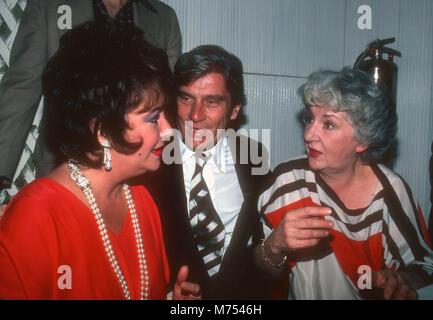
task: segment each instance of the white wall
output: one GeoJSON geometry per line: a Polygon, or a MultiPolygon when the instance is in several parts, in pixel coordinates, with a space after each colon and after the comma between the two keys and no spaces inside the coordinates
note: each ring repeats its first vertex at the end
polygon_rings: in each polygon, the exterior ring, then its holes
{"type": "Polygon", "coordinates": [[[249,121],[245,127],[271,129],[271,161],[274,165],[302,152],[301,132],[295,117],[301,103],[296,95],[296,89],[310,72],[322,68],[340,69],[346,65],[352,65],[356,57],[366,46],[369,41],[379,38],[396,37],[398,41],[391,46],[403,53],[401,58],[395,59],[399,69],[397,107],[399,118],[399,152],[394,169],[408,181],[426,215],[430,207],[429,200],[428,161],[430,154],[430,145],[433,139],[433,0],[163,0],[174,8],[178,15],[184,39],[183,50],[187,51],[200,44],[218,44],[240,57],[244,64],[248,101],[246,112],[249,121]],[[357,26],[358,15],[357,10],[360,5],[369,5],[372,9],[372,30],[360,30],[357,26]]]}

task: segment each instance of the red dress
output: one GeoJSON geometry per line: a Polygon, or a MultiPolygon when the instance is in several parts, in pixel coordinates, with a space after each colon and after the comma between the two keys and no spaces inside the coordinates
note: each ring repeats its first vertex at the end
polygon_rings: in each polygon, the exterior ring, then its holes
{"type": "MultiPolygon", "coordinates": [[[[35,181],[21,190],[10,202],[3,217],[0,221],[0,299],[124,299],[123,294],[119,283],[106,254],[93,213],[88,207],[71,192],[53,180],[43,178],[35,181]]],[[[167,286],[169,279],[169,272],[158,211],[152,198],[143,186],[131,188],[139,219],[149,273],[150,299],[165,299],[167,286]]],[[[118,234],[109,233],[112,246],[125,278],[132,298],[138,300],[140,293],[140,277],[134,232],[130,214],[127,214],[121,230],[118,234]]]]}

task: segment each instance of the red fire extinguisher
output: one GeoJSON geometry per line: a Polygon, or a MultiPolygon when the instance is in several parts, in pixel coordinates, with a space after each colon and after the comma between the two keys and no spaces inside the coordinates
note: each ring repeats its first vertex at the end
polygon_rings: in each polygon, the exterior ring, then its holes
{"type": "Polygon", "coordinates": [[[377,39],[369,43],[367,47],[357,58],[354,64],[354,68],[362,70],[371,75],[376,83],[384,85],[389,89],[392,95],[394,109],[395,107],[397,92],[398,67],[393,61],[395,56],[401,57],[401,53],[393,49],[385,47],[385,45],[395,42],[395,37],[381,40],[377,39]],[[387,54],[388,58],[387,60],[383,58],[383,54],[387,54]]]}

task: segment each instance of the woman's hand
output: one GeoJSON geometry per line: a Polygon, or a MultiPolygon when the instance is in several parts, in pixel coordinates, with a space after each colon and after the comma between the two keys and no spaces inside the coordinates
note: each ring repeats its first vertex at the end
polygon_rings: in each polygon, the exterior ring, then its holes
{"type": "Polygon", "coordinates": [[[188,266],[184,265],[180,269],[178,273],[176,282],[174,286],[173,293],[173,300],[201,300],[201,292],[199,284],[192,283],[187,281],[188,273],[189,271],[188,266]]]}
{"type": "Polygon", "coordinates": [[[324,219],[324,217],[330,215],[332,211],[330,208],[318,207],[305,207],[288,212],[287,212],[282,220],[266,241],[272,254],[277,255],[282,255],[291,251],[304,248],[312,247],[318,244],[321,239],[328,237],[329,233],[329,229],[333,228],[333,223],[324,219]]]}
{"type": "Polygon", "coordinates": [[[384,299],[410,299],[412,300],[417,299],[417,294],[415,289],[411,285],[404,275],[400,272],[387,269],[383,270],[372,272],[372,283],[373,287],[380,288],[384,289],[384,299]]]}

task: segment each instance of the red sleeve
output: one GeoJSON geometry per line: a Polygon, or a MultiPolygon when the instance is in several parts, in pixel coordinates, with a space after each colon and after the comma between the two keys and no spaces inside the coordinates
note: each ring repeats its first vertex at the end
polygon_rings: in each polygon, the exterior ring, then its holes
{"type": "Polygon", "coordinates": [[[0,283],[0,299],[31,299],[35,297],[49,297],[50,288],[43,284],[52,282],[50,275],[54,276],[51,265],[54,242],[49,240],[55,238],[49,213],[49,209],[42,203],[28,195],[23,195],[18,198],[14,198],[8,206],[3,217],[0,221],[0,268],[1,272],[0,283]]]}
{"type": "Polygon", "coordinates": [[[26,299],[27,297],[24,290],[24,287],[12,260],[4,246],[0,242],[0,268],[1,272],[0,281],[0,299],[26,299]]]}

